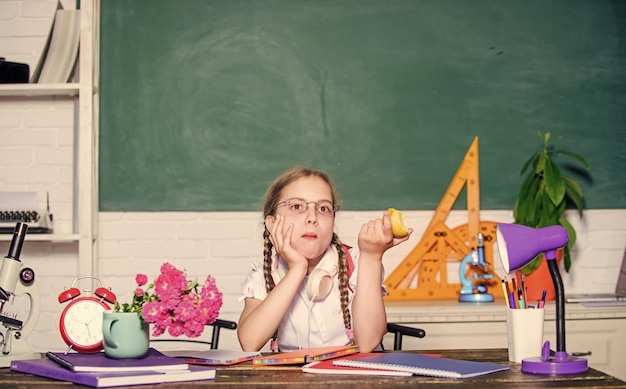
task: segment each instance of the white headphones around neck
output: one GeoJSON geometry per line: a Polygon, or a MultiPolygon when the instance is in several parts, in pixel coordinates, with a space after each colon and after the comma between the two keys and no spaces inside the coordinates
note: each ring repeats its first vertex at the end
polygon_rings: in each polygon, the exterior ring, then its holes
{"type": "Polygon", "coordinates": [[[325,299],[331,292],[333,285],[333,278],[338,272],[337,267],[335,264],[330,272],[322,269],[314,269],[312,273],[309,276],[306,289],[308,297],[310,301],[320,301],[325,299]]]}
{"type": "MultiPolygon", "coordinates": [[[[337,265],[334,264],[330,272],[326,270],[317,268],[310,274],[309,274],[306,287],[307,294],[309,301],[316,302],[324,300],[331,292],[333,285],[333,279],[338,273],[337,265]]],[[[279,283],[281,279],[285,276],[284,270],[279,264],[272,272],[272,276],[276,285],[279,283]]]]}

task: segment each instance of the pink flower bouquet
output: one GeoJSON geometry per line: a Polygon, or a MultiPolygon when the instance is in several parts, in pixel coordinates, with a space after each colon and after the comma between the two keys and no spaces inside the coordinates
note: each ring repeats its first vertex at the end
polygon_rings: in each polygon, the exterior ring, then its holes
{"type": "Polygon", "coordinates": [[[152,335],[159,336],[167,330],[169,335],[176,337],[182,335],[189,337],[197,337],[201,335],[206,324],[212,324],[217,319],[222,303],[223,295],[218,289],[214,278],[209,275],[204,285],[199,284],[197,280],[189,281],[184,273],[169,263],[164,263],[160,269],[161,274],[157,278],[154,283],[149,284],[144,291],[143,287],[149,282],[146,274],[137,274],[135,280],[137,284],[131,304],[115,302],[114,312],[137,312],[147,323],[154,323],[152,335]]]}

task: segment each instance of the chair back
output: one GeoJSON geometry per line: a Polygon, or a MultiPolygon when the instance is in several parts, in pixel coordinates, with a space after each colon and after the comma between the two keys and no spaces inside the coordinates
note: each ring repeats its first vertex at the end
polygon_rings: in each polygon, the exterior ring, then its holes
{"type": "Polygon", "coordinates": [[[227,320],[218,319],[213,323],[206,326],[211,328],[212,332],[210,341],[206,340],[201,340],[186,338],[179,338],[157,339],[150,339],[150,342],[182,342],[198,344],[204,345],[208,345],[210,349],[218,349],[220,333],[221,329],[236,330],[237,326],[237,323],[232,321],[227,320]]]}

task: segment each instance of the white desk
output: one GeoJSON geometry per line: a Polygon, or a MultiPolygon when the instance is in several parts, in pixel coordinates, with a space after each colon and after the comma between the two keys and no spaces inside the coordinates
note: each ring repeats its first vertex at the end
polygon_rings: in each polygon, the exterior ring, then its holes
{"type": "MultiPolygon", "coordinates": [[[[458,349],[507,348],[505,305],[504,300],[498,300],[494,303],[472,304],[448,300],[442,301],[389,302],[386,305],[388,321],[420,328],[426,330],[426,337],[422,339],[403,337],[403,349],[411,350],[428,349],[458,349]]],[[[570,353],[592,353],[586,357],[592,367],[626,381],[626,306],[589,308],[579,304],[565,304],[566,322],[566,350],[570,353]]],[[[555,302],[547,302],[545,315],[544,340],[550,340],[552,349],[556,348],[555,302]]],[[[393,335],[387,335],[384,341],[385,349],[392,349],[393,335]]]]}

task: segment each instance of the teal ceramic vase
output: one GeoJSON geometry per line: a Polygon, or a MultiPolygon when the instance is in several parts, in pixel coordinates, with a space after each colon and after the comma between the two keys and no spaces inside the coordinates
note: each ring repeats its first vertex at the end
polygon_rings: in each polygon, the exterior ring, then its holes
{"type": "Polygon", "coordinates": [[[149,324],[145,322],[139,314],[135,313],[107,311],[103,313],[103,345],[106,356],[116,359],[135,359],[143,357],[147,352],[149,348],[149,324]]]}

